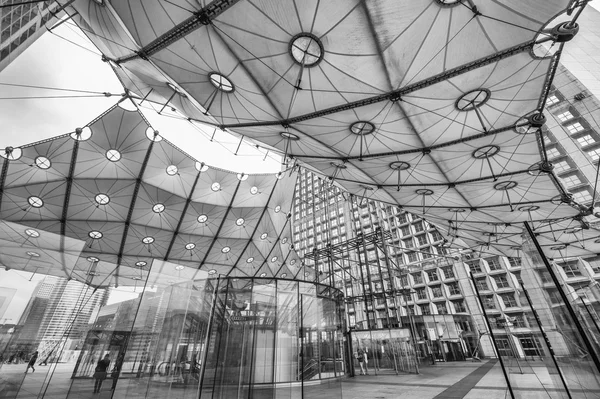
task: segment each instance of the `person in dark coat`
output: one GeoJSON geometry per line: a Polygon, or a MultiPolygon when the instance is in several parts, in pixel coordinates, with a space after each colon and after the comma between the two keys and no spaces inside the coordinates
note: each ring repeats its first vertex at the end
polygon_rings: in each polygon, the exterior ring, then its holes
{"type": "Polygon", "coordinates": [[[109,354],[106,354],[104,358],[98,361],[97,365],[95,369],[94,377],[95,381],[94,388],[94,393],[99,393],[103,382],[107,376],[107,371],[110,365],[110,361],[109,354]]]}
{"type": "Polygon", "coordinates": [[[38,351],[35,351],[31,358],[30,359],[26,370],[25,373],[28,373],[29,368],[32,368],[32,372],[35,372],[35,362],[37,361],[38,357],[38,351]]]}

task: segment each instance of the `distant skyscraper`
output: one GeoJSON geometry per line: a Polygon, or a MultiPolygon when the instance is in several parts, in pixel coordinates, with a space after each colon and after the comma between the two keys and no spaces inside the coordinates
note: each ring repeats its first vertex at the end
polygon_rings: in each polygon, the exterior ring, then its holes
{"type": "MultiPolygon", "coordinates": [[[[37,2],[39,3],[23,4],[0,8],[0,72],[46,31],[46,27],[51,25],[52,19],[56,19],[53,13],[57,11],[60,6],[57,2],[37,2]]],[[[22,3],[22,0],[0,0],[0,5],[5,5],[22,3]]]]}
{"type": "Polygon", "coordinates": [[[0,325],[10,320],[5,320],[5,316],[4,316],[9,305],[17,291],[16,289],[4,287],[0,287],[0,325]]]}
{"type": "Polygon", "coordinates": [[[84,336],[91,318],[106,301],[108,294],[106,289],[93,290],[94,288],[73,280],[69,281],[62,278],[48,276],[38,284],[18,324],[18,329],[10,345],[15,350],[22,350],[28,353],[39,348],[43,356],[55,351],[59,344],[63,342],[67,343],[67,350],[71,344],[76,345],[84,336]]]}

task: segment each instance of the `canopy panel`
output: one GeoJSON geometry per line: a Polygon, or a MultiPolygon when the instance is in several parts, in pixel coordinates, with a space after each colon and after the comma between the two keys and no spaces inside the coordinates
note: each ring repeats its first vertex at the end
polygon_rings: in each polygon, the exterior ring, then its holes
{"type": "Polygon", "coordinates": [[[154,258],[191,267],[213,275],[242,275],[254,277],[303,278],[305,272],[290,240],[290,214],[297,173],[291,171],[270,175],[248,175],[212,168],[192,158],[153,130],[138,110],[130,111],[118,104],[86,126],[68,134],[19,148],[20,157],[2,157],[2,190],[0,234],[0,262],[6,267],[73,278],[99,286],[118,284],[132,285],[145,277],[154,258]]]}

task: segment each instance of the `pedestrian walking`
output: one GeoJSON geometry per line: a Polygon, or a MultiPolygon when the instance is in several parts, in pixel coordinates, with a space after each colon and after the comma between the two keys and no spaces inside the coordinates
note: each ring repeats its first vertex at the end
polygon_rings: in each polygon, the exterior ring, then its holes
{"type": "Polygon", "coordinates": [[[94,393],[99,393],[103,382],[107,377],[107,371],[110,365],[110,361],[109,354],[106,354],[104,358],[98,361],[93,378],[95,379],[94,388],[94,393]]]}
{"type": "Polygon", "coordinates": [[[361,371],[361,375],[368,375],[368,356],[366,352],[362,349],[359,349],[357,353],[357,359],[359,363],[361,371]]]}
{"type": "Polygon", "coordinates": [[[38,357],[38,351],[35,351],[28,363],[27,369],[26,369],[25,373],[28,373],[29,368],[32,368],[32,372],[35,372],[35,362],[37,361],[38,357]]]}

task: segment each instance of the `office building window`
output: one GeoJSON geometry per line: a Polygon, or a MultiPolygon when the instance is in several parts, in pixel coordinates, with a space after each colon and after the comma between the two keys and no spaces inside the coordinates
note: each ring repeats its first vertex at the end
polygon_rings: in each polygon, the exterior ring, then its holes
{"type": "Polygon", "coordinates": [[[558,119],[562,122],[565,122],[573,118],[574,117],[572,113],[570,111],[566,111],[557,115],[558,119]]]}
{"type": "Polygon", "coordinates": [[[468,265],[471,272],[474,273],[480,273],[482,272],[479,260],[475,260],[467,262],[467,266],[468,265]]]}
{"type": "Polygon", "coordinates": [[[513,267],[520,267],[521,265],[521,258],[517,257],[510,257],[508,258],[509,264],[513,267]]]}
{"type": "Polygon", "coordinates": [[[413,252],[411,252],[407,254],[408,256],[409,262],[414,262],[418,261],[418,257],[417,253],[413,252]]]}
{"type": "Polygon", "coordinates": [[[578,143],[583,147],[586,146],[596,143],[595,139],[590,135],[585,135],[585,136],[577,138],[578,143]]]}
{"type": "Polygon", "coordinates": [[[558,291],[556,290],[548,290],[548,295],[550,299],[550,302],[554,304],[558,304],[562,303],[562,299],[558,291]]]}
{"type": "Polygon", "coordinates": [[[572,187],[581,184],[581,181],[577,175],[568,175],[570,176],[565,176],[560,179],[565,183],[565,185],[568,187],[572,187]]]}
{"type": "Polygon", "coordinates": [[[443,272],[445,278],[448,279],[454,278],[455,276],[452,265],[447,267],[444,267],[441,269],[443,272]]]}
{"type": "Polygon", "coordinates": [[[452,283],[447,285],[448,286],[449,294],[452,295],[461,295],[461,291],[458,283],[452,283]]]}
{"type": "Polygon", "coordinates": [[[553,164],[555,171],[559,173],[562,172],[569,170],[571,168],[568,162],[566,161],[561,161],[553,164]]]}
{"type": "Polygon", "coordinates": [[[426,272],[427,273],[428,279],[430,282],[437,281],[439,280],[437,270],[431,270],[426,272]]]}
{"type": "Polygon", "coordinates": [[[419,273],[415,273],[411,274],[411,275],[413,279],[414,284],[419,284],[423,283],[423,278],[420,272],[419,273]]]}
{"type": "Polygon", "coordinates": [[[538,273],[540,277],[541,282],[544,283],[549,283],[553,281],[549,272],[544,270],[538,270],[538,273]]]}
{"type": "Polygon", "coordinates": [[[443,295],[441,287],[437,286],[438,287],[432,287],[431,290],[433,297],[434,298],[439,298],[443,297],[443,295]]]}
{"type": "Polygon", "coordinates": [[[517,307],[518,305],[516,301],[515,297],[513,293],[508,293],[506,294],[501,294],[500,296],[502,299],[504,303],[505,307],[517,307]]]}
{"type": "Polygon", "coordinates": [[[422,235],[416,236],[416,237],[418,241],[419,245],[420,246],[427,245],[428,243],[427,238],[425,234],[420,234],[422,235]]]}
{"type": "Polygon", "coordinates": [[[493,277],[495,282],[498,289],[511,287],[510,286],[507,278],[505,275],[501,275],[499,276],[495,276],[493,277]]]}
{"type": "Polygon", "coordinates": [[[420,221],[417,222],[413,224],[413,225],[416,232],[420,232],[424,230],[423,223],[420,221]]]}
{"type": "Polygon", "coordinates": [[[404,224],[408,222],[407,214],[406,213],[402,213],[402,214],[397,215],[397,219],[399,224],[404,224]]]}
{"type": "Polygon", "coordinates": [[[435,230],[431,232],[432,238],[434,243],[435,242],[443,240],[443,236],[437,231],[435,230]]]}
{"type": "Polygon", "coordinates": [[[411,234],[411,231],[409,226],[407,224],[406,226],[402,226],[400,229],[403,236],[406,236],[411,234]]]}
{"type": "Polygon", "coordinates": [[[488,287],[488,286],[487,282],[485,278],[478,278],[480,279],[476,279],[475,281],[477,288],[481,291],[490,289],[488,287]]]}
{"type": "Polygon", "coordinates": [[[409,285],[407,276],[401,276],[400,279],[400,283],[402,288],[407,287],[409,285]]]}
{"type": "Polygon", "coordinates": [[[600,273],[600,257],[598,256],[596,256],[596,257],[584,259],[586,261],[587,261],[594,272],[595,273],[600,273]]]}
{"type": "Polygon", "coordinates": [[[590,195],[589,191],[585,190],[581,190],[583,191],[572,192],[573,198],[576,201],[581,203],[585,203],[592,200],[592,196],[590,195]]]}
{"type": "Polygon", "coordinates": [[[573,263],[568,263],[560,266],[563,268],[563,269],[567,277],[577,277],[582,276],[582,274],[577,264],[577,262],[571,262],[573,263]]]}
{"type": "Polygon", "coordinates": [[[429,306],[428,304],[426,305],[422,305],[421,307],[421,311],[422,315],[430,315],[431,313],[431,311],[429,306]]]}
{"type": "Polygon", "coordinates": [[[491,271],[500,270],[502,269],[499,258],[497,257],[493,257],[491,258],[487,258],[486,260],[491,271]]]}
{"type": "Polygon", "coordinates": [[[596,149],[591,150],[587,152],[590,157],[594,160],[598,160],[598,159],[600,156],[600,148],[596,148],[596,149]]]}
{"type": "Polygon", "coordinates": [[[445,303],[437,303],[436,305],[437,309],[437,313],[440,314],[447,314],[447,307],[445,303]]]}
{"type": "Polygon", "coordinates": [[[576,122],[572,124],[566,126],[570,134],[573,134],[584,130],[584,127],[578,122],[576,122]]]}
{"type": "Polygon", "coordinates": [[[482,299],[483,305],[485,309],[495,309],[496,307],[496,305],[493,296],[483,296],[482,299]]]}
{"type": "Polygon", "coordinates": [[[556,104],[560,101],[556,95],[549,95],[546,101],[546,106],[550,106],[556,104]]]}
{"type": "Polygon", "coordinates": [[[425,288],[421,288],[416,290],[417,297],[419,300],[423,300],[428,299],[427,295],[426,290],[425,288]]]}
{"type": "Polygon", "coordinates": [[[556,148],[551,148],[546,150],[546,153],[549,159],[550,159],[556,158],[562,155],[560,151],[556,148]]]}
{"type": "Polygon", "coordinates": [[[454,301],[452,302],[456,313],[464,313],[466,312],[466,308],[463,300],[458,300],[460,301],[454,301]]]}

